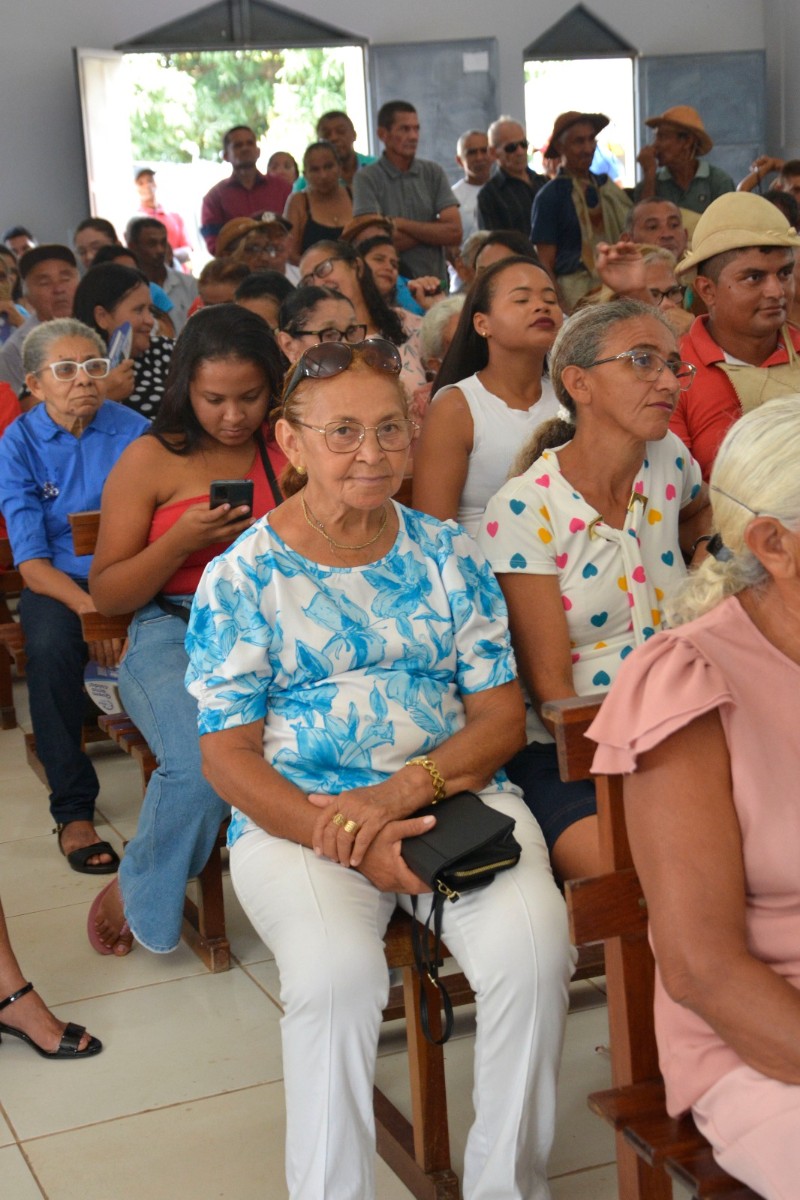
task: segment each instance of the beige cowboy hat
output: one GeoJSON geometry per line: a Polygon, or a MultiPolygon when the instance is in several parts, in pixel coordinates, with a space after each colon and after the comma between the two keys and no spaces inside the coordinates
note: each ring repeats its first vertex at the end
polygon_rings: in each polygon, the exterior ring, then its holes
{"type": "Polygon", "coordinates": [[[689,132],[697,138],[697,154],[706,155],[713,148],[713,142],[705,129],[702,119],[696,109],[688,105],[679,105],[670,108],[660,115],[649,118],[644,123],[651,128],[657,128],[663,124],[671,125],[683,131],[689,132]]]}
{"type": "Polygon", "coordinates": [[[572,126],[580,122],[587,122],[592,125],[596,135],[610,123],[610,118],[600,113],[588,113],[571,110],[561,114],[557,117],[547,145],[543,152],[545,158],[560,157],[560,152],[556,145],[563,133],[572,126]]]}
{"type": "Polygon", "coordinates": [[[752,193],[732,192],[717,197],[699,218],[692,237],[691,250],[676,267],[676,274],[683,275],[712,257],[730,250],[754,247],[800,247],[800,237],[780,210],[769,201],[752,193]]]}

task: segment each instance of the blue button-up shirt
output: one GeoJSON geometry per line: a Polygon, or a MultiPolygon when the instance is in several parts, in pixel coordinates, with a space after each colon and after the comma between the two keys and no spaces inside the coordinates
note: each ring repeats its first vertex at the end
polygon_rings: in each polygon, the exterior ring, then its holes
{"type": "Polygon", "coordinates": [[[16,566],[31,559],[47,559],[56,568],[74,577],[87,578],[92,556],[74,556],[68,513],[98,509],[105,480],[124,449],[150,425],[146,418],[120,404],[105,400],[79,439],[54,422],[42,402],[17,419],[0,440],[0,511],[5,519],[16,566]]]}

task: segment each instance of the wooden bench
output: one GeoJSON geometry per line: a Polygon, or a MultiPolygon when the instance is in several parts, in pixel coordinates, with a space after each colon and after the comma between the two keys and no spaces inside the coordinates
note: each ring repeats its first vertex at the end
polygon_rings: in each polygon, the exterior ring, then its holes
{"type": "MultiPolygon", "coordinates": [[[[646,904],[632,860],[625,827],[621,776],[596,776],[601,862],[604,873],[596,878],[571,881],[566,886],[571,935],[576,944],[604,942],[613,1089],[589,1095],[589,1107],[615,1127],[620,1200],[671,1200],[673,1178],[694,1197],[721,1200],[758,1200],[757,1194],[724,1172],[714,1161],[709,1144],[699,1132],[690,1114],[676,1120],[666,1113],[663,1080],[660,1076],[653,1020],[654,962],[647,938],[646,904]]],[[[595,696],[545,703],[542,714],[554,725],[561,777],[566,781],[589,778],[595,744],[584,736],[603,699],[595,696]]]]}
{"type": "Polygon", "coordinates": [[[21,575],[13,566],[13,556],[8,538],[0,538],[0,729],[14,729],[17,724],[16,713],[13,698],[12,665],[20,678],[25,674],[24,634],[20,623],[9,608],[8,599],[18,596],[23,586],[21,575]]]}

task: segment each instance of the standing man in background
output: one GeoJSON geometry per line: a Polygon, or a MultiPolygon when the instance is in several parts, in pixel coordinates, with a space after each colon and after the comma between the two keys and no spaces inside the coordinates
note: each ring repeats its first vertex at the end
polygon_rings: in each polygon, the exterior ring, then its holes
{"type": "Polygon", "coordinates": [[[530,231],[532,202],[539,190],[548,182],[547,177],[536,173],[528,167],[528,141],[523,126],[510,116],[501,116],[489,126],[488,137],[491,158],[496,168],[479,193],[477,208],[480,228],[492,231],[514,229],[528,237],[530,231]]]}
{"type": "MultiPolygon", "coordinates": [[[[339,110],[331,110],[320,116],[317,121],[316,132],[318,140],[329,142],[333,147],[339,163],[341,182],[351,187],[356,172],[363,167],[373,164],[376,160],[374,156],[361,154],[355,150],[354,146],[357,136],[355,128],[348,114],[339,110]]],[[[308,184],[302,174],[294,185],[293,191],[305,190],[308,184]]]]}
{"type": "Polygon", "coordinates": [[[382,106],[378,115],[378,135],[386,148],[377,162],[358,171],[353,181],[353,217],[376,213],[392,218],[394,243],[400,257],[400,270],[408,279],[431,275],[443,281],[447,278],[445,246],[460,244],[462,231],[457,202],[443,168],[436,163],[415,158],[421,128],[415,108],[406,101],[390,101],[382,106]]]}
{"type": "Polygon", "coordinates": [[[226,133],[223,140],[223,159],[233,167],[231,175],[210,189],[203,199],[201,214],[201,233],[211,254],[215,254],[217,234],[224,224],[236,217],[251,217],[266,211],[281,214],[291,190],[291,184],[280,176],[260,174],[256,166],[261,152],[254,132],[249,126],[235,126],[226,133]]]}

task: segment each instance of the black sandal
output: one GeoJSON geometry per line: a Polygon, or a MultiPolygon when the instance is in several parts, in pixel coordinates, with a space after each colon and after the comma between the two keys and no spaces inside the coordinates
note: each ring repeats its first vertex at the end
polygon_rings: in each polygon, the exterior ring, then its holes
{"type": "Polygon", "coordinates": [[[91,875],[101,875],[117,873],[120,863],[120,857],[108,841],[99,841],[91,845],[78,848],[68,853],[64,851],[61,839],[62,833],[68,823],[58,823],[54,831],[58,837],[58,843],[60,851],[66,858],[70,866],[74,871],[91,875]],[[107,863],[89,864],[88,859],[101,854],[107,854],[111,856],[111,861],[107,863]]]}
{"type": "MultiPolygon", "coordinates": [[[[99,1053],[103,1047],[99,1039],[91,1036],[85,1049],[79,1049],[80,1041],[87,1028],[68,1022],[58,1047],[55,1051],[48,1052],[43,1049],[25,1032],[0,1022],[0,1044],[4,1033],[17,1037],[28,1043],[40,1056],[50,1059],[70,1059],[91,1057],[99,1053]]],[[[0,1002],[0,1011],[31,992],[35,986],[29,981],[23,987],[0,1002]]]]}

